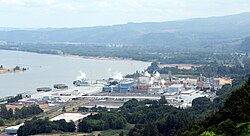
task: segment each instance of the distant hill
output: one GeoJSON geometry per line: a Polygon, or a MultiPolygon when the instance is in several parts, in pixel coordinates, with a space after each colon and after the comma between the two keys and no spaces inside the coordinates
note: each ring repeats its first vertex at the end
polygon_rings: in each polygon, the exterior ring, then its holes
{"type": "Polygon", "coordinates": [[[118,25],[108,26],[87,27],[77,28],[57,28],[31,29],[27,29],[23,30],[19,29],[9,29],[5,32],[3,28],[0,29],[0,41],[17,42],[75,42],[90,43],[105,44],[110,43],[128,45],[149,46],[180,47],[205,47],[213,45],[222,43],[229,40],[239,39],[245,37],[249,36],[250,32],[250,13],[243,13],[241,14],[231,15],[227,16],[191,19],[176,21],[172,21],[156,23],[151,22],[143,23],[131,23],[118,25]]]}
{"type": "Polygon", "coordinates": [[[240,47],[241,50],[245,52],[250,52],[250,37],[247,37],[242,43],[240,47]]]}

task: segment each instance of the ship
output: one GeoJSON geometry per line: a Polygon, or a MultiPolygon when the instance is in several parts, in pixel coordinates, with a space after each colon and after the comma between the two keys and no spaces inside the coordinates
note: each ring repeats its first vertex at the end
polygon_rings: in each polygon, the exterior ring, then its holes
{"type": "Polygon", "coordinates": [[[92,85],[92,82],[87,80],[75,80],[77,81],[73,81],[73,84],[76,86],[88,86],[92,85]]]}
{"type": "Polygon", "coordinates": [[[77,76],[77,80],[73,81],[73,84],[76,86],[88,86],[92,85],[92,82],[88,80],[86,80],[86,74],[81,72],[81,75],[79,76],[77,76]]]}

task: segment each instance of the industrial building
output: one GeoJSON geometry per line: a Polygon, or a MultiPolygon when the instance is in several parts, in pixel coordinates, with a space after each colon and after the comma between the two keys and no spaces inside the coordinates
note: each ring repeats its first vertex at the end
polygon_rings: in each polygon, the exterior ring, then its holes
{"type": "Polygon", "coordinates": [[[15,126],[12,126],[4,129],[5,133],[7,133],[9,135],[13,135],[17,134],[18,129],[25,124],[23,123],[20,124],[15,126]]]}
{"type": "Polygon", "coordinates": [[[55,84],[54,87],[56,89],[68,89],[68,86],[64,84],[55,84]]]}
{"type": "Polygon", "coordinates": [[[174,84],[168,87],[168,92],[171,93],[175,93],[179,94],[180,92],[185,90],[184,85],[182,84],[174,84]]]}
{"type": "Polygon", "coordinates": [[[88,86],[92,85],[92,81],[82,80],[76,80],[78,81],[74,81],[73,84],[76,86],[88,86]]]}
{"type": "Polygon", "coordinates": [[[52,89],[48,87],[39,87],[41,88],[37,88],[37,92],[42,92],[40,91],[47,92],[52,91],[52,89]]]}
{"type": "Polygon", "coordinates": [[[103,89],[104,92],[120,93],[126,93],[132,91],[132,89],[136,84],[134,80],[132,79],[126,78],[116,83],[112,82],[109,82],[109,84],[104,86],[103,89]]]}
{"type": "Polygon", "coordinates": [[[117,88],[118,86],[118,92],[123,93],[125,93],[131,91],[131,87],[137,84],[132,80],[123,80],[125,81],[120,81],[122,82],[118,83],[117,88]]]}
{"type": "Polygon", "coordinates": [[[49,120],[54,121],[55,121],[63,119],[67,122],[74,121],[72,122],[76,122],[90,115],[90,113],[85,114],[79,113],[65,113],[61,114],[49,120]]]}

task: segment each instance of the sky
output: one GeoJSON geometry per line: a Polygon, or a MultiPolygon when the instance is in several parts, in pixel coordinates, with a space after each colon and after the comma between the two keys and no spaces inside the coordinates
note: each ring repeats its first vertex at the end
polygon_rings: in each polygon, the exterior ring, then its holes
{"type": "Polygon", "coordinates": [[[0,0],[0,27],[32,28],[63,27],[83,27],[105,25],[124,24],[130,22],[157,22],[177,20],[192,18],[203,17],[218,16],[234,14],[245,12],[250,12],[250,0],[0,0]]]}

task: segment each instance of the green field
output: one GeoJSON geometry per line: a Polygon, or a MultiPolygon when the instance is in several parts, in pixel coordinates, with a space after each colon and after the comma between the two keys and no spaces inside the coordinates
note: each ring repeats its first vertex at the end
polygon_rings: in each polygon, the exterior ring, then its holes
{"type": "Polygon", "coordinates": [[[135,126],[132,124],[127,123],[126,127],[124,129],[114,130],[109,129],[111,130],[109,130],[101,131],[101,135],[104,136],[119,136],[120,133],[123,132],[123,135],[127,135],[130,129],[131,129],[135,126]]]}

